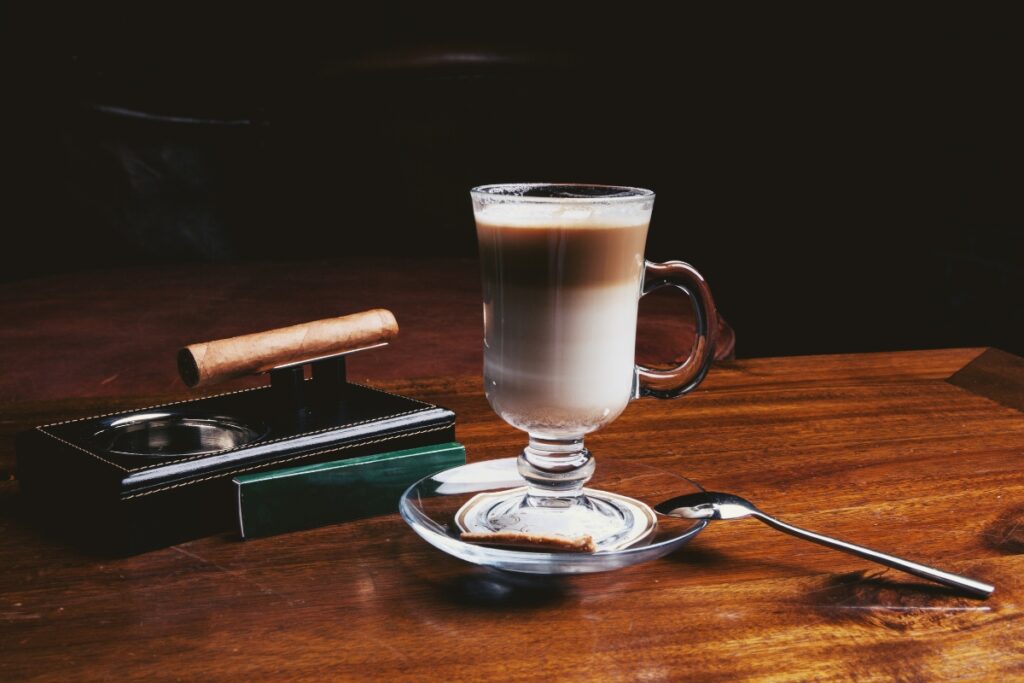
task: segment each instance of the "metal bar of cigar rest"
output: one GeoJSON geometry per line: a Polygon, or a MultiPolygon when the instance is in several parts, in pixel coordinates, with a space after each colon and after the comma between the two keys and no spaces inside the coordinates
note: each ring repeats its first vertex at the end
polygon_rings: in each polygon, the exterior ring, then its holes
{"type": "MultiPolygon", "coordinates": [[[[386,345],[387,339],[366,345],[296,358],[303,349],[275,347],[270,355],[289,358],[269,368],[270,385],[206,397],[42,426],[17,435],[18,477],[27,518],[66,538],[104,551],[135,552],[237,528],[238,507],[232,478],[238,474],[285,468],[454,441],[454,414],[445,408],[346,381],[346,355],[386,345]],[[311,366],[311,378],[305,379],[305,366],[311,366]]],[[[311,325],[347,320],[340,318],[311,325]]]]}

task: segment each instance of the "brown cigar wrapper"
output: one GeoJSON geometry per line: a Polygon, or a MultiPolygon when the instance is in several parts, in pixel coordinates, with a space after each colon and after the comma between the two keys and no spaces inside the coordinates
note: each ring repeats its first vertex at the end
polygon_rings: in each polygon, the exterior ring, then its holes
{"type": "Polygon", "coordinates": [[[394,315],[386,309],[371,309],[360,313],[213,341],[188,345],[178,352],[178,367],[181,378],[190,387],[202,386],[237,377],[269,371],[275,367],[338,354],[389,341],[398,334],[398,325],[394,315]]]}

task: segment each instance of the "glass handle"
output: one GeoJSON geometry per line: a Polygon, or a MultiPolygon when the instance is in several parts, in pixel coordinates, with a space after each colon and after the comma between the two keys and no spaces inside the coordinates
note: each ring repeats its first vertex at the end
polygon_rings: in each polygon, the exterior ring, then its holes
{"type": "Polygon", "coordinates": [[[697,387],[707,374],[713,361],[718,329],[717,312],[710,290],[703,276],[689,264],[679,261],[660,263],[646,261],[644,280],[641,296],[663,287],[674,287],[687,295],[691,300],[695,322],[694,344],[689,356],[685,362],[669,370],[657,370],[637,364],[634,397],[649,396],[660,398],[674,398],[687,393],[697,387]]]}

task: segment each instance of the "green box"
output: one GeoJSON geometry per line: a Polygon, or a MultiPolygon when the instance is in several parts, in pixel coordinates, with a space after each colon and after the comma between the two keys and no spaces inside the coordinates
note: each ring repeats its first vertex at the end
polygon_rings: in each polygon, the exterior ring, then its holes
{"type": "Polygon", "coordinates": [[[237,488],[239,528],[242,539],[266,536],[396,511],[399,497],[409,485],[428,475],[466,463],[465,449],[461,444],[451,442],[435,445],[358,457],[349,459],[238,476],[233,479],[237,488]]]}

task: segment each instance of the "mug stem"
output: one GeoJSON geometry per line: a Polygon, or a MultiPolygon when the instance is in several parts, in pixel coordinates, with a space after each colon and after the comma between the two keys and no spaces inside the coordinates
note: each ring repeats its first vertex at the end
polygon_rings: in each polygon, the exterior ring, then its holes
{"type": "Polygon", "coordinates": [[[528,484],[528,495],[539,500],[532,502],[541,504],[542,499],[566,499],[580,496],[584,485],[594,474],[595,462],[591,454],[585,447],[583,437],[573,438],[548,438],[530,434],[528,444],[518,458],[518,471],[528,484]]]}

